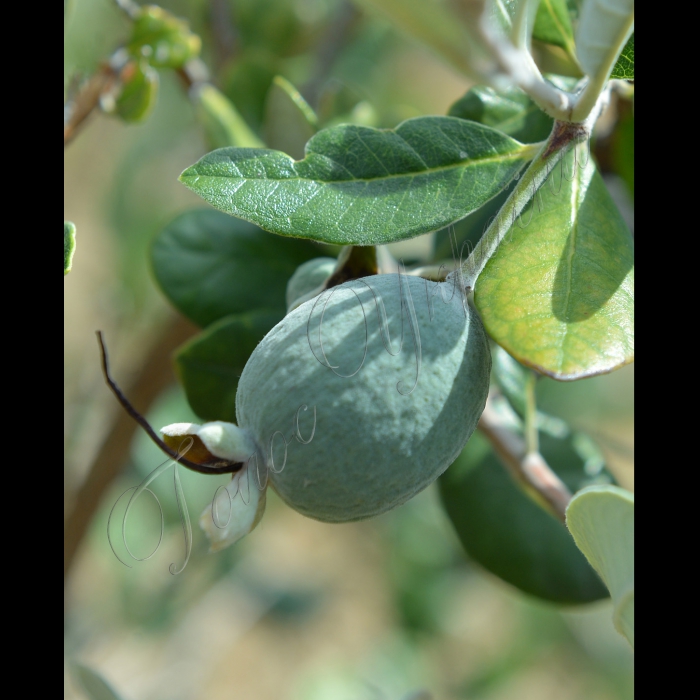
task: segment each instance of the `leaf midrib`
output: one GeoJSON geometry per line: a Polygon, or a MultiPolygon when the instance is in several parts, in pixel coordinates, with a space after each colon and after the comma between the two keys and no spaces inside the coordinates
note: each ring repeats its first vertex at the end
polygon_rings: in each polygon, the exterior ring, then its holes
{"type": "MultiPolygon", "coordinates": [[[[200,178],[207,179],[222,179],[234,181],[253,182],[257,181],[266,182],[306,182],[323,185],[359,183],[367,183],[402,178],[413,178],[449,170],[465,169],[492,163],[506,163],[510,161],[522,160],[526,161],[531,159],[543,145],[539,142],[535,144],[527,144],[518,152],[504,156],[490,157],[436,167],[414,172],[392,174],[371,178],[355,178],[348,180],[323,180],[304,177],[286,177],[282,178],[260,177],[250,177],[239,175],[207,175],[203,174],[187,175],[187,170],[179,178],[181,182],[191,179],[195,184],[200,178]]],[[[340,165],[323,154],[313,154],[323,156],[335,164],[340,165]]]]}

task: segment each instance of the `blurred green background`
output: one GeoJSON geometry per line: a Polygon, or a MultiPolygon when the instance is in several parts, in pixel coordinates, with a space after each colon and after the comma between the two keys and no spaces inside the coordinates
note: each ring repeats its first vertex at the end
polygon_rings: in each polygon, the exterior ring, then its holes
{"type": "MultiPolygon", "coordinates": [[[[162,454],[140,433],[125,447],[126,462],[102,496],[66,576],[65,698],[86,698],[71,667],[76,660],[100,673],[125,700],[213,700],[237,698],[308,700],[390,700],[411,697],[486,700],[626,700],[632,697],[632,650],[612,627],[610,602],[563,609],[527,597],[466,560],[433,486],[402,507],[370,521],[332,526],[308,520],[287,507],[270,491],[266,517],[253,533],[234,547],[212,556],[195,520],[225,477],[208,477],[180,470],[194,531],[194,550],[185,572],[172,577],[167,566],[182,563],[184,548],[170,472],[152,486],[164,506],[164,542],[154,558],[126,568],[114,557],[106,537],[107,520],[115,500],[161,462],[162,454]]],[[[65,218],[77,224],[77,248],[71,273],[65,278],[65,507],[70,513],[87,474],[95,470],[102,443],[121,411],[102,380],[94,330],[104,331],[116,379],[127,387],[167,329],[181,322],[152,280],[148,250],[153,237],[174,215],[203,202],[176,181],[180,172],[210,150],[186,91],[173,71],[162,71],[158,103],[144,124],[126,124],[113,117],[97,113],[65,151],[65,218]]],[[[471,84],[385,21],[340,0],[171,0],[160,5],[187,20],[202,39],[202,55],[216,85],[232,100],[251,128],[261,133],[266,95],[274,75],[282,75],[300,89],[325,124],[347,121],[388,128],[413,115],[444,114],[471,84]]],[[[620,484],[633,490],[632,366],[612,374],[568,384],[541,379],[538,386],[539,407],[590,433],[598,442],[620,484]]],[[[128,21],[112,0],[71,0],[66,13],[64,86],[77,74],[88,76],[128,35],[128,21]]],[[[136,505],[128,527],[133,553],[143,557],[156,545],[159,527],[157,506],[146,498],[136,505]]],[[[195,419],[171,373],[147,414],[154,426],[195,419]]],[[[433,248],[430,235],[392,246],[393,253],[419,262],[433,248]]],[[[631,197],[622,178],[609,171],[605,180],[627,219],[631,220],[631,197]]],[[[197,331],[183,324],[184,337],[197,331]]],[[[114,511],[118,521],[124,499],[114,511]]]]}

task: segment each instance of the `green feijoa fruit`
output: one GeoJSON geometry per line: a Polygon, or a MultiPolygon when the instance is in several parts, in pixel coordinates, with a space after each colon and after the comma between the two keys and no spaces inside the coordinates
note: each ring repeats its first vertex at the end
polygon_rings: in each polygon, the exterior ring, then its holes
{"type": "Polygon", "coordinates": [[[468,303],[460,287],[450,282],[437,283],[413,276],[389,274],[361,278],[327,290],[290,312],[260,343],[249,358],[240,379],[236,401],[237,424],[250,433],[258,449],[249,462],[263,485],[267,477],[284,501],[304,515],[326,522],[347,522],[375,516],[405,502],[436,479],[459,454],[476,427],[488,394],[491,358],[486,334],[477,312],[468,303]]]}
{"type": "Polygon", "coordinates": [[[319,257],[307,261],[298,267],[287,283],[286,292],[286,302],[288,310],[296,300],[318,288],[334,271],[337,261],[336,259],[328,257],[319,257]]]}

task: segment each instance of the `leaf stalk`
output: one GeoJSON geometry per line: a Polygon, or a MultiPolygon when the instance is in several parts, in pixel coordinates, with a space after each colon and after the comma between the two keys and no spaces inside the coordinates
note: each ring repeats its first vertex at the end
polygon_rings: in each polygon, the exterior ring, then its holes
{"type": "Polygon", "coordinates": [[[460,274],[465,291],[473,291],[477,279],[500,244],[528,203],[536,195],[537,191],[570,147],[587,139],[590,133],[587,125],[555,121],[551,134],[523,174],[515,174],[518,182],[496,217],[488,227],[460,270],[452,274],[460,274]]]}

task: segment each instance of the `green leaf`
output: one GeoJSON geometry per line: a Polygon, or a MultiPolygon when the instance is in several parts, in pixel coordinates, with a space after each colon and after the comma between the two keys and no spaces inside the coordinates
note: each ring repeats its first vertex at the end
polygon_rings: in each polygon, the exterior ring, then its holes
{"type": "Polygon", "coordinates": [[[76,244],[75,237],[76,229],[74,224],[68,221],[64,221],[64,276],[68,274],[72,268],[72,262],[76,244]]]}
{"type": "Polygon", "coordinates": [[[632,33],[621,53],[609,77],[617,79],[634,80],[634,33],[632,33]]]}
{"type": "Polygon", "coordinates": [[[304,158],[304,148],[307,142],[316,132],[318,124],[317,117],[296,88],[288,81],[280,76],[276,76],[268,94],[266,104],[264,129],[265,141],[270,148],[287,153],[297,160],[304,158]]]}
{"type": "Polygon", "coordinates": [[[515,223],[476,281],[475,302],[490,336],[521,363],[559,380],[572,380],[608,372],[633,361],[633,245],[631,236],[591,158],[584,168],[577,167],[572,150],[563,160],[563,174],[569,176],[575,170],[570,182],[556,168],[534,201],[541,200],[541,212],[536,204],[515,223]]]}
{"type": "Polygon", "coordinates": [[[208,144],[213,148],[220,148],[229,146],[245,148],[261,148],[265,145],[251,129],[227,97],[211,84],[204,84],[194,88],[192,98],[195,104],[198,118],[204,127],[208,144]]]}
{"type": "Polygon", "coordinates": [[[513,87],[498,90],[483,86],[473,87],[459,100],[450,107],[448,114],[455,117],[475,121],[499,130],[524,143],[531,143],[541,141],[547,138],[552,130],[553,119],[545,113],[520,89],[513,87]]]}
{"type": "Polygon", "coordinates": [[[579,62],[586,74],[594,78],[599,72],[606,73],[611,70],[634,29],[634,0],[585,0],[582,4],[576,34],[576,45],[579,62]]]}
{"type": "Polygon", "coordinates": [[[564,49],[571,57],[575,57],[574,35],[566,0],[540,0],[532,35],[534,39],[555,45],[564,49]]]}
{"type": "MultiPolygon", "coordinates": [[[[495,575],[528,594],[558,603],[573,604],[589,602],[608,596],[605,587],[572,540],[563,524],[542,509],[523,493],[507,473],[483,436],[476,432],[456,461],[438,480],[442,500],[448,515],[467,554],[495,575]]],[[[583,462],[573,448],[570,439],[556,439],[540,432],[540,448],[548,464],[573,491],[588,481],[583,462]]]]}
{"type": "Polygon", "coordinates": [[[634,198],[634,112],[630,108],[625,114],[620,107],[621,115],[612,138],[612,142],[610,148],[613,170],[624,180],[628,187],[631,196],[634,198]]]}
{"type": "Polygon", "coordinates": [[[172,15],[158,6],[142,6],[134,21],[132,36],[127,46],[127,50],[135,57],[139,58],[144,57],[153,67],[180,69],[186,62],[199,54],[201,47],[201,42],[199,37],[191,32],[187,22],[172,15]]]}
{"type": "Polygon", "coordinates": [[[104,679],[101,675],[92,669],[79,663],[75,662],[71,664],[72,670],[78,679],[89,700],[121,700],[121,698],[104,679]]]}
{"type": "Polygon", "coordinates": [[[123,85],[115,105],[115,111],[125,122],[140,122],[145,120],[151,113],[156,103],[159,83],[158,72],[145,60],[132,62],[122,73],[123,79],[123,85]]]}
{"type": "Polygon", "coordinates": [[[322,130],[307,143],[305,160],[297,161],[278,151],[245,149],[222,149],[212,152],[182,173],[180,181],[216,208],[255,223],[273,233],[341,244],[371,245],[389,243],[433,231],[463,217],[496,195],[536,151],[497,131],[469,121],[448,117],[421,117],[405,121],[392,131],[347,125],[322,130]]]}
{"type": "Polygon", "coordinates": [[[613,622],[620,633],[624,635],[634,648],[634,497],[632,493],[614,486],[591,486],[576,494],[567,508],[567,525],[576,543],[609,588],[614,604],[613,622]]]}
{"type": "Polygon", "coordinates": [[[239,378],[251,353],[262,339],[284,316],[284,311],[259,310],[225,317],[213,324],[202,333],[186,343],[176,352],[175,361],[178,374],[187,396],[188,401],[194,412],[203,420],[220,420],[236,422],[235,399],[239,378]]]}
{"type": "Polygon", "coordinates": [[[157,281],[176,308],[198,325],[205,326],[225,316],[261,309],[277,311],[282,317],[286,309],[285,296],[287,281],[299,265],[323,252],[319,247],[304,241],[285,239],[273,236],[248,223],[212,210],[191,210],[180,215],[167,225],[155,238],[152,249],[152,264],[157,281]]]}

